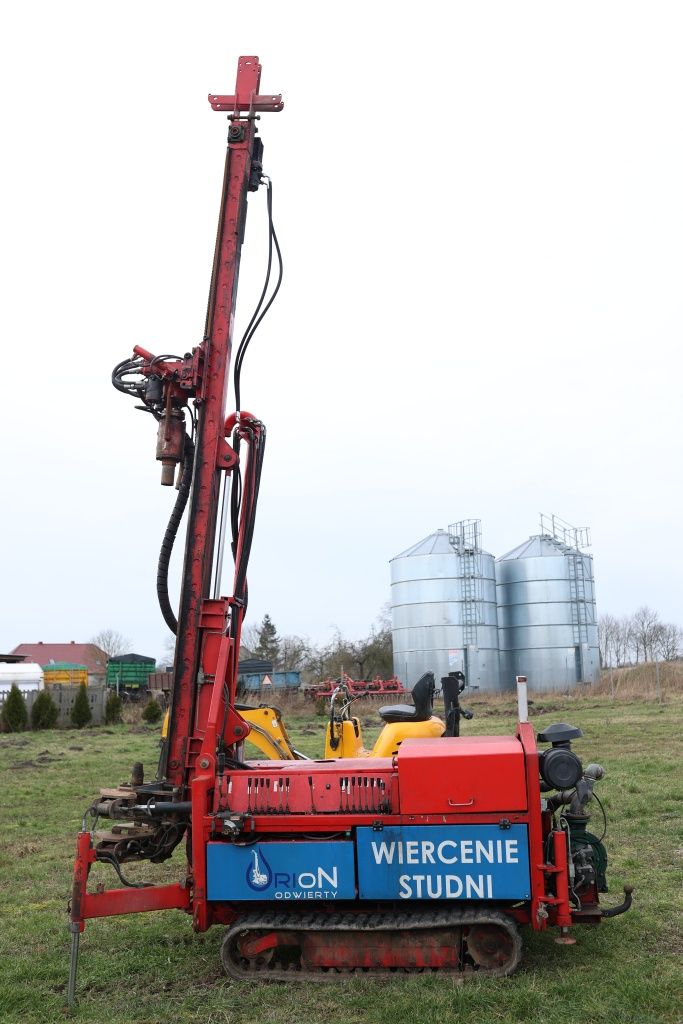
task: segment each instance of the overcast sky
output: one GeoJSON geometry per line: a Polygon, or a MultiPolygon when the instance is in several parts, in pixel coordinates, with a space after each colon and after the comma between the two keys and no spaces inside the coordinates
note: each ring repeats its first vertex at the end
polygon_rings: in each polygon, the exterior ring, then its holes
{"type": "MultiPolygon", "coordinates": [[[[110,370],[140,342],[154,352],[184,352],[201,341],[228,122],[208,107],[207,92],[232,92],[238,55],[260,55],[263,90],[284,93],[285,110],[260,121],[286,270],[282,294],[251,347],[243,375],[243,403],[268,426],[268,444],[250,575],[250,621],[269,611],[279,630],[324,640],[335,625],[351,636],[364,634],[389,596],[389,559],[438,527],[468,516],[482,518],[484,547],[500,555],[536,531],[541,510],[592,528],[598,610],[626,614],[645,602],[681,624],[681,368],[683,248],[683,10],[679,3],[344,3],[63,2],[6,7],[0,44],[2,112],[2,495],[0,651],[24,642],[85,641],[105,626],[121,631],[140,654],[160,655],[168,635],[155,600],[157,552],[175,493],[159,485],[154,423],[111,387],[110,370]]],[[[265,250],[264,194],[251,196],[236,329],[247,322],[261,285],[265,250]]]]}

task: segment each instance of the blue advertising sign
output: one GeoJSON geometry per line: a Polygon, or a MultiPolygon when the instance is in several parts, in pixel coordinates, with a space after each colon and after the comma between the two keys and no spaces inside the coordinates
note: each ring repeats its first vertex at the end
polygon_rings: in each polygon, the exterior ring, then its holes
{"type": "Polygon", "coordinates": [[[244,900],[306,900],[355,899],[355,872],[353,843],[348,841],[275,842],[242,845],[220,842],[210,842],[207,846],[207,894],[209,900],[239,901],[244,900]]]}
{"type": "Polygon", "coordinates": [[[379,832],[364,826],[357,830],[358,885],[360,899],[447,900],[521,900],[530,898],[530,882],[527,826],[517,824],[503,830],[497,825],[388,826],[379,832]]]}

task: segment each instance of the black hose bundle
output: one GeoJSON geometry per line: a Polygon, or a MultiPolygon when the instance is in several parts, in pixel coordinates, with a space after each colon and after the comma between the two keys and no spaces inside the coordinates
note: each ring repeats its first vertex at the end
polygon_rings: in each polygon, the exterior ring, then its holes
{"type": "Polygon", "coordinates": [[[233,507],[233,552],[235,559],[235,573],[234,596],[246,611],[248,593],[246,576],[253,538],[256,518],[256,512],[265,450],[266,427],[260,422],[258,428],[242,425],[242,429],[248,436],[249,452],[243,485],[243,491],[237,508],[233,507]],[[242,534],[242,542],[240,548],[240,519],[244,515],[244,526],[242,534]]]}
{"type": "Polygon", "coordinates": [[[238,412],[241,408],[241,372],[247,349],[256,331],[271,307],[280,289],[283,277],[283,260],[273,221],[273,191],[272,182],[269,178],[263,177],[267,187],[266,201],[267,206],[269,248],[265,282],[257,305],[238,347],[235,359],[234,374],[235,407],[238,412]],[[278,275],[272,293],[264,307],[264,303],[270,282],[274,249],[276,254],[278,263],[278,275]]]}
{"type": "MultiPolygon", "coordinates": [[[[235,576],[234,599],[246,610],[248,591],[246,576],[254,529],[257,503],[264,456],[266,433],[265,426],[259,422],[256,429],[244,421],[235,430],[233,436],[233,448],[238,457],[238,463],[230,496],[230,513],[232,540],[232,551],[236,569],[235,576]],[[239,466],[239,454],[242,438],[249,444],[249,454],[244,481],[239,466]],[[240,535],[240,521],[243,514],[245,519],[241,550],[239,545],[240,535]]],[[[266,199],[268,223],[268,256],[265,280],[257,305],[240,341],[235,358],[234,377],[235,407],[239,414],[241,408],[241,374],[245,355],[253,336],[269,310],[280,289],[283,277],[283,260],[273,221],[273,189],[271,180],[265,175],[262,179],[267,188],[266,199]],[[266,300],[271,277],[274,251],[278,262],[277,278],[270,297],[266,300]]]]}
{"type": "Polygon", "coordinates": [[[190,494],[192,481],[195,446],[190,436],[186,433],[185,438],[182,474],[179,491],[163,538],[159,556],[157,575],[157,595],[162,615],[168,627],[173,633],[177,635],[178,622],[170,602],[168,588],[168,573],[171,556],[180,523],[190,494]]]}
{"type": "MultiPolygon", "coordinates": [[[[240,441],[244,440],[249,445],[249,454],[243,479],[238,463],[230,495],[231,544],[235,565],[234,603],[242,609],[242,615],[232,617],[231,633],[235,639],[248,601],[247,568],[252,544],[265,445],[265,428],[261,422],[251,424],[247,421],[240,424],[233,435],[233,447],[239,458],[240,441]]],[[[257,306],[238,346],[234,371],[234,387],[237,412],[241,410],[241,374],[244,357],[255,332],[270,308],[280,288],[283,275],[283,260],[273,221],[273,199],[272,182],[265,175],[263,181],[267,187],[266,203],[267,207],[269,244],[266,278],[257,306]],[[278,264],[277,278],[270,297],[265,301],[270,281],[274,253],[278,264]]],[[[162,542],[157,567],[157,596],[164,621],[173,634],[177,635],[178,621],[170,602],[168,590],[168,571],[174,544],[192,487],[195,447],[192,437],[186,433],[183,456],[182,475],[178,494],[162,542]]],[[[154,358],[148,365],[142,357],[124,360],[113,369],[112,383],[118,390],[142,402],[140,408],[152,414],[158,422],[161,417],[161,408],[158,401],[150,400],[147,389],[148,381],[142,377],[142,369],[149,370],[157,363],[173,360],[180,361],[179,356],[163,355],[154,358]]],[[[193,415],[193,435],[197,430],[196,411],[193,415]]],[[[207,318],[205,342],[210,335],[210,325],[207,318]]],[[[209,308],[214,285],[213,277],[209,308]]]]}

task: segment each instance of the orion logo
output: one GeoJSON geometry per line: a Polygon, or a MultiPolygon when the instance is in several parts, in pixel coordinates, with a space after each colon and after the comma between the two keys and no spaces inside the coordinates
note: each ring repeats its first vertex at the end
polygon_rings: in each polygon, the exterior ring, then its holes
{"type": "Polygon", "coordinates": [[[245,876],[247,885],[252,891],[260,893],[274,887],[274,899],[327,898],[336,898],[338,883],[338,870],[336,865],[327,871],[318,866],[312,871],[273,871],[265,856],[262,848],[253,848],[250,853],[250,859],[245,876]]]}
{"type": "Polygon", "coordinates": [[[253,863],[248,866],[246,873],[246,881],[250,888],[255,891],[261,891],[269,887],[272,881],[273,873],[262,851],[252,850],[253,863]]]}

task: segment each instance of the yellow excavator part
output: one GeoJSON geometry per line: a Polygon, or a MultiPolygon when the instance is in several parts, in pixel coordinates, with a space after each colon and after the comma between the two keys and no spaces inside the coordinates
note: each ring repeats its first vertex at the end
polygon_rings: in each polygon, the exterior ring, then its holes
{"type": "MultiPolygon", "coordinates": [[[[409,738],[434,738],[442,736],[445,730],[444,721],[433,715],[429,720],[418,722],[401,722],[385,724],[371,750],[364,749],[359,719],[355,717],[336,723],[334,727],[334,738],[337,742],[333,743],[330,724],[327,725],[324,758],[391,757],[396,755],[402,742],[409,738]]],[[[251,728],[248,741],[258,748],[267,758],[275,760],[293,760],[297,758],[279,710],[268,706],[252,707],[238,704],[237,709],[244,720],[248,722],[251,728]]],[[[169,713],[167,709],[162,725],[161,736],[162,742],[166,740],[168,731],[169,713]]]]}
{"type": "Polygon", "coordinates": [[[325,759],[364,757],[369,756],[369,751],[364,749],[359,718],[353,717],[333,724],[328,723],[325,736],[325,748],[324,755],[325,759]]]}
{"type": "Polygon", "coordinates": [[[414,722],[401,722],[385,724],[378,737],[371,751],[370,757],[390,757],[395,756],[401,743],[407,738],[434,738],[441,737],[445,730],[445,724],[440,718],[433,716],[426,721],[414,722]]]}
{"type": "Polygon", "coordinates": [[[434,738],[442,736],[445,730],[444,721],[433,715],[427,721],[386,723],[371,750],[364,749],[360,721],[354,717],[327,726],[325,741],[325,758],[382,757],[391,757],[397,755],[400,744],[407,738],[434,738]]]}
{"type": "MultiPolygon", "coordinates": [[[[236,705],[239,715],[252,727],[247,739],[270,759],[277,760],[294,760],[296,757],[279,710],[268,706],[253,707],[244,705],[236,705]]],[[[162,743],[167,739],[170,714],[170,708],[165,714],[162,725],[161,734],[162,743]]]]}
{"type": "Polygon", "coordinates": [[[298,759],[288,735],[281,713],[278,709],[268,706],[251,707],[238,704],[236,708],[240,715],[251,727],[247,742],[251,743],[264,753],[269,758],[275,760],[291,760],[298,759]]]}

